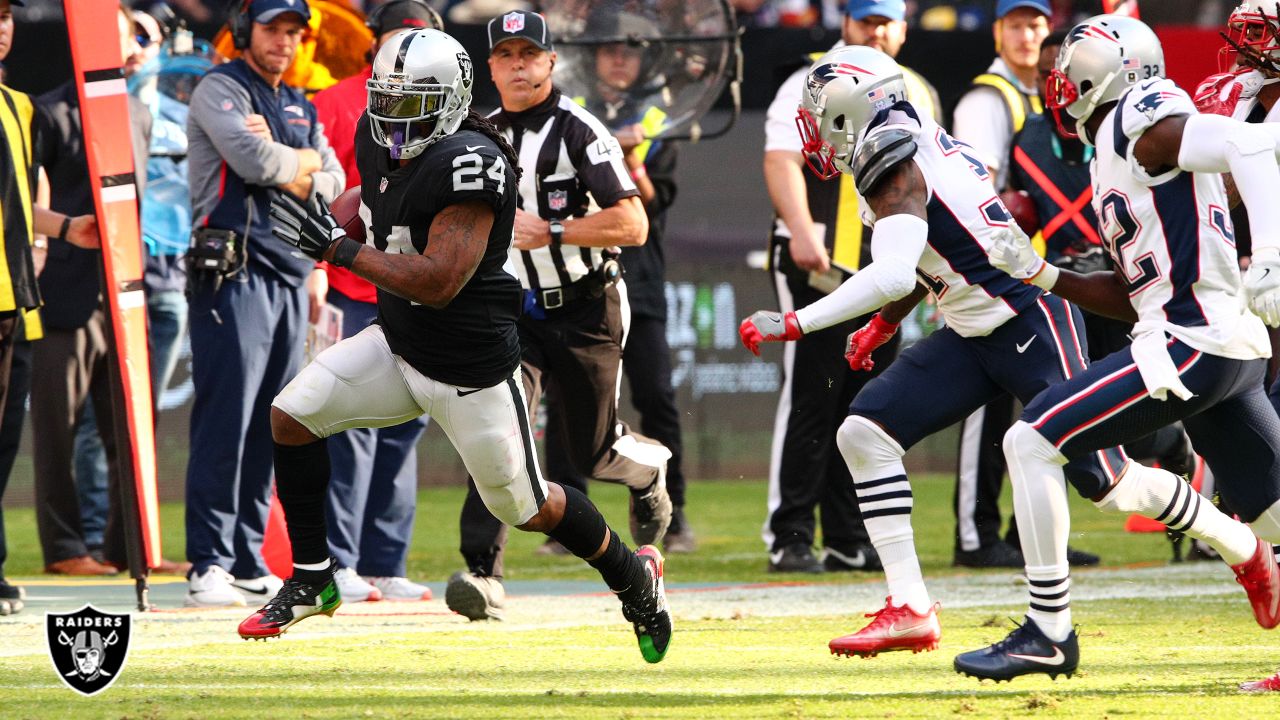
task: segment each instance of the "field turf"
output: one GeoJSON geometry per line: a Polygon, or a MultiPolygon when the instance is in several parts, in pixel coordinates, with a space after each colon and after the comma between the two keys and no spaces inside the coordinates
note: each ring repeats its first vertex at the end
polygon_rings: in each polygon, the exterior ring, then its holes
{"type": "MultiPolygon", "coordinates": [[[[167,612],[135,616],[131,656],[117,684],[98,696],[82,699],[59,683],[45,654],[41,606],[0,621],[0,718],[558,718],[1061,717],[1084,718],[1274,718],[1280,715],[1280,696],[1240,695],[1235,683],[1270,675],[1280,666],[1280,634],[1259,630],[1227,568],[1217,563],[1168,566],[1168,544],[1161,536],[1125,534],[1122,518],[1104,516],[1079,501],[1073,505],[1073,546],[1103,554],[1107,569],[1076,573],[1072,607],[1081,632],[1082,670],[1071,680],[1034,677],[996,686],[954,674],[952,656],[1002,638],[1025,607],[1016,571],[962,571],[950,567],[952,524],[948,478],[922,476],[916,483],[916,530],[927,579],[943,605],[943,645],[932,654],[888,654],[869,660],[835,658],[825,650],[828,639],[861,627],[861,613],[878,608],[885,592],[878,575],[820,575],[813,584],[768,575],[758,534],[766,492],[762,482],[703,482],[690,487],[690,508],[701,546],[696,555],[669,557],[668,572],[677,631],[670,653],[661,665],[645,665],[613,598],[597,594],[592,574],[573,559],[534,557],[536,538],[515,534],[507,560],[514,593],[509,623],[470,624],[446,612],[442,602],[345,605],[335,618],[310,618],[277,642],[248,644],[235,637],[234,625],[247,612],[175,610],[182,583],[156,586],[167,612]]],[[[409,574],[436,587],[456,568],[456,519],[461,493],[453,489],[422,492],[409,574]]],[[[11,579],[41,579],[30,510],[6,511],[11,554],[6,570],[11,579]]],[[[92,587],[31,585],[30,591],[58,609],[73,609],[92,597],[92,587]]],[[[592,490],[609,516],[625,527],[625,494],[597,485],[592,490]]],[[[181,508],[168,507],[164,515],[169,557],[181,556],[181,508]]]]}

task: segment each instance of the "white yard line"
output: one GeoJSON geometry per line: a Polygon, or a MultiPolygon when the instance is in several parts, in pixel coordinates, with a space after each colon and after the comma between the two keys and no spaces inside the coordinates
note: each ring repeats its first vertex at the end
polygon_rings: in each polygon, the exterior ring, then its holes
{"type": "MultiPolygon", "coordinates": [[[[366,603],[344,606],[333,620],[315,617],[289,633],[297,639],[339,637],[358,643],[362,636],[451,631],[494,633],[523,630],[623,624],[616,599],[605,595],[529,595],[508,598],[506,623],[470,623],[448,612],[442,600],[420,603],[366,603]],[[573,613],[565,613],[566,604],[573,607],[573,613]]],[[[676,622],[709,619],[852,615],[882,608],[886,591],[882,582],[781,586],[732,586],[671,591],[670,600],[676,622]]],[[[1242,594],[1229,569],[1220,563],[1193,563],[1160,567],[1091,570],[1073,573],[1072,603],[1131,598],[1167,598],[1242,594]]],[[[242,643],[234,628],[252,609],[239,609],[135,614],[131,651],[242,643]]],[[[1025,606],[1026,595],[1021,576],[1011,572],[937,578],[929,582],[930,591],[945,609],[989,607],[1019,615],[1025,606]]],[[[0,658],[47,654],[43,612],[25,612],[0,620],[0,658]]]]}

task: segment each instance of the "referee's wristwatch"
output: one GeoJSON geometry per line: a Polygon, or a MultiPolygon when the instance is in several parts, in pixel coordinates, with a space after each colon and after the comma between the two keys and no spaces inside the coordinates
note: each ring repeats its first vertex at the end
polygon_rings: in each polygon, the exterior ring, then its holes
{"type": "Polygon", "coordinates": [[[561,220],[554,219],[549,221],[550,243],[553,247],[561,245],[564,232],[564,226],[561,220]]]}

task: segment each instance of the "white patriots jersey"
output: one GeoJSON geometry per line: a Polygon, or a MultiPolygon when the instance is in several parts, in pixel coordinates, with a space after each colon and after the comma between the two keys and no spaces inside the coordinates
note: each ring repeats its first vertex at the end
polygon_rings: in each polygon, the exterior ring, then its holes
{"type": "Polygon", "coordinates": [[[1152,78],[1129,89],[1099,127],[1093,171],[1094,195],[1092,202],[1101,226],[1103,242],[1128,286],[1131,302],[1141,321],[1162,326],[1168,334],[1205,353],[1236,359],[1270,357],[1269,341],[1263,322],[1246,308],[1225,189],[1219,174],[1186,172],[1174,166],[1152,177],[1133,156],[1135,143],[1147,129],[1166,117],[1197,113],[1191,98],[1169,79],[1152,78]]]}
{"type": "MultiPolygon", "coordinates": [[[[929,197],[927,206],[928,242],[917,266],[917,277],[934,298],[947,325],[963,337],[985,336],[1036,302],[1042,291],[1015,279],[990,265],[985,251],[992,243],[992,233],[1009,225],[1013,218],[998,197],[984,163],[978,159],[969,146],[951,137],[946,131],[927,116],[920,116],[909,103],[901,102],[876,116],[865,131],[862,140],[890,128],[905,129],[915,137],[917,151],[913,158],[926,182],[929,197]]],[[[875,216],[865,198],[859,197],[859,204],[866,224],[874,226],[875,216]]]]}

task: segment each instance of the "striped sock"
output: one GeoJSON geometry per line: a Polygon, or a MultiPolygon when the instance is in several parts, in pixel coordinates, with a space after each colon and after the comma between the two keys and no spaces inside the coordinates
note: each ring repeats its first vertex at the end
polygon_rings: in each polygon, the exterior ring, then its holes
{"type": "Polygon", "coordinates": [[[1185,481],[1162,469],[1150,468],[1131,461],[1119,479],[1095,505],[1104,511],[1125,513],[1134,512],[1167,525],[1169,529],[1203,540],[1217,550],[1227,564],[1234,565],[1244,562],[1253,556],[1257,546],[1256,538],[1249,528],[1224,514],[1203,498],[1185,481]]]}
{"type": "Polygon", "coordinates": [[[914,612],[925,614],[931,605],[915,549],[910,515],[913,505],[913,497],[909,482],[904,474],[854,483],[860,508],[868,534],[880,557],[893,604],[898,605],[907,604],[914,612]]]}
{"type": "Polygon", "coordinates": [[[1069,594],[1070,580],[1065,568],[1035,568],[1027,567],[1030,596],[1028,615],[1048,638],[1056,642],[1064,641],[1071,632],[1071,614],[1069,604],[1069,594]]]}

